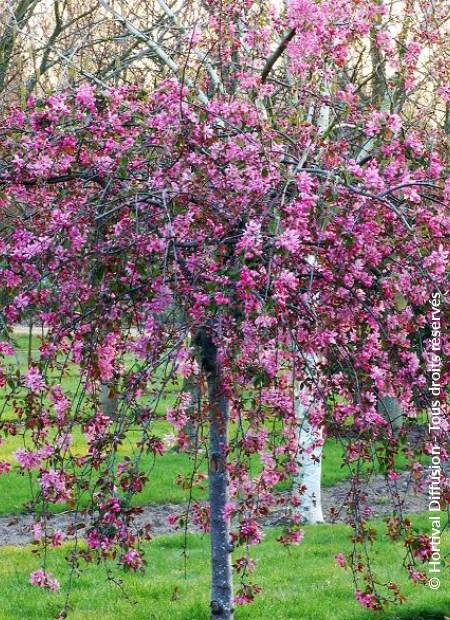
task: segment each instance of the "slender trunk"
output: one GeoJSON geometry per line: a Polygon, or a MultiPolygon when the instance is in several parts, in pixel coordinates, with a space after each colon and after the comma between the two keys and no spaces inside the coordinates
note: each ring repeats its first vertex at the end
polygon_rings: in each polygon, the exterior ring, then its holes
{"type": "Polygon", "coordinates": [[[224,512],[228,499],[228,484],[226,468],[226,452],[228,437],[228,400],[224,392],[220,363],[217,358],[217,348],[210,338],[203,331],[196,337],[200,345],[202,360],[202,366],[207,378],[209,405],[209,469],[208,473],[210,512],[211,566],[212,573],[211,594],[211,620],[233,620],[233,603],[230,528],[229,520],[224,518],[224,512]]]}
{"type": "Polygon", "coordinates": [[[298,433],[299,449],[298,464],[299,470],[294,483],[294,490],[298,491],[303,488],[305,489],[300,496],[300,503],[298,510],[302,518],[302,522],[312,524],[323,522],[323,515],[321,499],[321,481],[323,428],[316,429],[312,427],[308,419],[309,405],[304,405],[299,402],[296,405],[298,424],[298,433]]]}

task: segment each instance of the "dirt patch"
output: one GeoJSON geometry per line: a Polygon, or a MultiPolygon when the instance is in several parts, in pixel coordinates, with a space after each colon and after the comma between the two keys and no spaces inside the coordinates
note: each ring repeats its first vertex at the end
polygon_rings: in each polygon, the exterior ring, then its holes
{"type": "MultiPolygon", "coordinates": [[[[389,487],[383,476],[373,476],[368,484],[362,485],[360,490],[364,492],[360,497],[360,509],[370,508],[370,518],[380,518],[391,513],[395,502],[396,509],[404,514],[427,511],[428,505],[426,487],[419,493],[414,492],[409,473],[405,472],[399,475],[395,482],[389,482],[389,487]]],[[[330,523],[346,522],[347,516],[346,503],[352,491],[350,481],[343,481],[331,487],[322,489],[322,506],[325,522],[330,523]]],[[[286,509],[278,508],[271,513],[264,521],[264,525],[279,525],[287,523],[286,509]]]]}
{"type": "MultiPolygon", "coordinates": [[[[398,507],[405,513],[421,512],[427,510],[427,499],[426,488],[419,494],[414,493],[409,475],[405,472],[401,474],[397,480],[388,487],[386,482],[382,476],[374,476],[364,490],[366,497],[362,501],[362,505],[370,506],[374,518],[383,516],[390,513],[392,506],[391,498],[393,492],[397,493],[397,499],[398,507]]],[[[32,527],[34,519],[32,514],[0,516],[0,545],[22,545],[29,544],[32,540],[32,527]]],[[[168,523],[167,519],[170,514],[180,515],[187,507],[182,504],[155,504],[144,506],[142,513],[136,519],[137,525],[151,524],[151,530],[154,536],[176,532],[168,523]]],[[[345,502],[351,489],[350,483],[346,481],[322,490],[323,508],[326,522],[344,522],[346,517],[345,502]]],[[[79,527],[81,535],[87,526],[81,527],[85,522],[85,518],[72,512],[65,512],[49,517],[48,522],[49,533],[57,529],[64,531],[69,527],[74,525],[79,527]]],[[[272,526],[286,523],[286,508],[276,507],[263,521],[263,526],[272,526]]],[[[189,531],[196,531],[195,525],[190,524],[189,531]]]]}
{"type": "MultiPolygon", "coordinates": [[[[35,520],[32,514],[0,516],[0,546],[9,545],[23,545],[31,543],[33,539],[32,531],[32,527],[35,520]]],[[[157,535],[173,533],[174,529],[169,526],[167,522],[167,517],[171,514],[180,514],[186,508],[180,504],[156,504],[144,506],[142,514],[136,518],[137,525],[152,524],[152,535],[157,535]]],[[[71,512],[64,512],[58,514],[50,515],[47,520],[48,533],[58,529],[64,532],[71,527],[75,526],[81,535],[86,529],[86,518],[82,515],[71,512]]]]}

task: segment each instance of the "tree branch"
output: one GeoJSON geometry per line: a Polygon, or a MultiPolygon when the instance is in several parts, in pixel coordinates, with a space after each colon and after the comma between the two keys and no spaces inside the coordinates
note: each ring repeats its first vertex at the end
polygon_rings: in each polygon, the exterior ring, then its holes
{"type": "Polygon", "coordinates": [[[284,52],[288,44],[292,39],[296,33],[296,29],[292,27],[285,36],[281,42],[278,47],[268,59],[264,68],[261,75],[261,82],[265,83],[266,80],[274,65],[284,52]]]}
{"type": "MultiPolygon", "coordinates": [[[[150,49],[152,49],[163,63],[172,70],[175,75],[190,88],[194,88],[194,85],[190,79],[184,76],[184,73],[175,62],[156,42],[134,26],[131,22],[113,8],[109,6],[106,0],[99,0],[100,4],[117,20],[121,22],[132,35],[145,41],[150,49]]],[[[197,88],[196,90],[201,101],[205,104],[209,103],[209,99],[201,89],[197,88]]]]}

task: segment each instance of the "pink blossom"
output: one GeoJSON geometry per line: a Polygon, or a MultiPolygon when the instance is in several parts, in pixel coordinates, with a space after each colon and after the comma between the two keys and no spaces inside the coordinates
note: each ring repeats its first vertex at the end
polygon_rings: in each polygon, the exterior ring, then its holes
{"type": "Polygon", "coordinates": [[[68,485],[68,480],[66,474],[62,472],[51,469],[50,470],[41,472],[39,483],[42,489],[44,497],[55,503],[63,503],[71,498],[71,491],[68,485]]]}
{"type": "Polygon", "coordinates": [[[22,469],[27,470],[38,469],[41,465],[42,459],[41,455],[39,451],[29,451],[23,448],[18,448],[13,454],[22,469]]]}
{"type": "Polygon", "coordinates": [[[101,380],[106,383],[113,378],[114,367],[114,363],[116,355],[116,350],[117,340],[115,334],[109,334],[98,350],[98,366],[101,380]]]}
{"type": "Polygon", "coordinates": [[[248,544],[257,544],[261,542],[263,538],[263,533],[259,525],[253,520],[246,519],[240,524],[239,536],[241,540],[248,544]]]}
{"type": "Polygon", "coordinates": [[[37,542],[41,540],[43,535],[42,525],[39,523],[34,523],[32,527],[33,539],[33,540],[37,542]]]}
{"type": "Polygon", "coordinates": [[[65,538],[65,537],[64,533],[60,530],[58,529],[53,532],[53,533],[51,537],[51,544],[53,547],[57,547],[61,546],[65,538]]]}
{"type": "Polygon", "coordinates": [[[177,370],[181,375],[183,377],[188,377],[193,374],[197,374],[199,369],[197,361],[194,358],[192,351],[187,350],[183,348],[178,352],[176,360],[177,362],[177,370]]]}
{"type": "Polygon", "coordinates": [[[78,89],[75,98],[77,103],[87,108],[91,112],[95,111],[95,91],[94,87],[89,84],[82,84],[78,89]]]}
{"type": "Polygon", "coordinates": [[[45,382],[38,368],[34,367],[30,367],[25,374],[25,384],[27,388],[31,391],[35,393],[42,391],[45,387],[45,382]]]}
{"type": "Polygon", "coordinates": [[[131,570],[136,571],[142,566],[143,560],[141,555],[138,551],[134,549],[130,549],[123,555],[121,559],[121,563],[125,565],[131,569],[131,570]]]}
{"type": "Polygon", "coordinates": [[[443,98],[445,102],[450,102],[450,84],[444,84],[437,89],[437,93],[443,98]]]}
{"type": "Polygon", "coordinates": [[[227,504],[225,506],[223,513],[224,519],[226,520],[230,519],[235,509],[235,504],[232,502],[227,502],[227,504]]]}
{"type": "Polygon", "coordinates": [[[281,234],[278,240],[278,245],[283,248],[292,253],[297,252],[300,246],[300,237],[298,232],[294,230],[287,230],[281,234]]]}
{"type": "Polygon", "coordinates": [[[187,421],[187,417],[183,409],[179,407],[180,408],[168,408],[166,411],[166,418],[169,423],[176,429],[180,431],[185,426],[187,421]]]}
{"type": "Polygon", "coordinates": [[[54,404],[56,416],[61,423],[64,419],[66,414],[70,408],[70,402],[68,398],[64,395],[60,386],[58,385],[53,388],[50,393],[49,398],[54,404]]]}
{"type": "Polygon", "coordinates": [[[431,538],[428,535],[422,534],[417,537],[415,542],[413,551],[413,555],[419,559],[424,562],[431,557],[433,551],[431,542],[431,538]]]}
{"type": "Polygon", "coordinates": [[[178,522],[180,517],[178,514],[172,513],[167,516],[166,520],[169,526],[174,528],[178,526],[178,522]]]}
{"type": "Polygon", "coordinates": [[[400,130],[402,126],[402,121],[399,115],[397,114],[387,114],[385,118],[386,126],[395,134],[397,134],[400,130]]]}
{"type": "Polygon", "coordinates": [[[256,562],[248,556],[244,556],[237,559],[234,564],[235,569],[239,573],[244,571],[250,573],[254,571],[256,567],[256,562]]]}
{"type": "Polygon", "coordinates": [[[355,597],[361,607],[369,609],[377,609],[377,598],[375,594],[371,593],[363,593],[361,590],[357,589],[355,593],[355,597]]]}
{"type": "Polygon", "coordinates": [[[426,575],[422,572],[417,570],[413,567],[410,567],[408,572],[411,579],[414,583],[420,583],[426,581],[426,575]]]}
{"type": "Polygon", "coordinates": [[[7,355],[5,356],[10,356],[14,354],[14,348],[10,343],[6,342],[0,342],[0,354],[7,355]]]}
{"type": "Polygon", "coordinates": [[[382,114],[378,112],[374,112],[372,116],[366,124],[366,132],[368,136],[374,136],[378,134],[381,130],[382,114]]]}
{"type": "Polygon", "coordinates": [[[97,549],[101,547],[102,539],[97,529],[94,528],[90,530],[89,531],[86,536],[86,540],[89,547],[89,548],[93,549],[97,549]]]}
{"type": "Polygon", "coordinates": [[[233,602],[237,605],[245,605],[250,603],[254,600],[255,596],[261,592],[262,588],[258,585],[247,582],[238,590],[233,602]]]}
{"type": "Polygon", "coordinates": [[[53,577],[52,573],[44,571],[43,569],[39,569],[39,570],[32,572],[30,576],[30,584],[38,586],[47,589],[51,591],[55,591],[59,590],[60,586],[59,582],[53,577]]]}
{"type": "Polygon", "coordinates": [[[223,294],[222,292],[215,293],[214,298],[214,299],[217,305],[225,305],[229,303],[230,303],[230,299],[224,295],[223,294]]]}

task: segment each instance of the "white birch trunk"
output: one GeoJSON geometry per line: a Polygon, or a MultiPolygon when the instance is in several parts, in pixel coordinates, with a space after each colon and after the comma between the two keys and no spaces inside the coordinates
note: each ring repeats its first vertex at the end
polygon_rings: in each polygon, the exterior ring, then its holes
{"type": "Polygon", "coordinates": [[[294,481],[294,491],[298,492],[304,487],[304,492],[299,493],[300,501],[298,509],[302,522],[312,524],[324,522],[321,498],[321,478],[323,443],[323,428],[313,428],[308,419],[308,415],[311,404],[304,404],[298,399],[296,403],[296,409],[298,424],[298,434],[299,450],[297,464],[299,469],[294,481]]]}
{"type": "MultiPolygon", "coordinates": [[[[297,460],[298,472],[294,480],[294,492],[299,495],[300,502],[298,509],[302,522],[310,524],[320,523],[324,521],[323,516],[321,497],[321,479],[323,444],[323,428],[311,425],[309,418],[310,411],[315,402],[309,387],[305,386],[296,393],[295,404],[297,419],[298,445],[298,455],[297,460]]],[[[306,375],[313,384],[317,379],[316,356],[308,353],[305,357],[306,375]]],[[[308,262],[314,266],[314,257],[308,257],[308,262]]]]}

